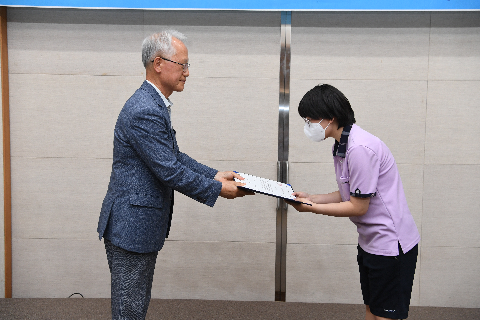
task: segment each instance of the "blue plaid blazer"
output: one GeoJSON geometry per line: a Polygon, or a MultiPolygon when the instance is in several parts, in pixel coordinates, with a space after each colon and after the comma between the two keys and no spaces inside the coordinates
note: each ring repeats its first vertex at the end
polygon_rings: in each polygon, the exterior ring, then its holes
{"type": "Polygon", "coordinates": [[[221,183],[212,179],[218,171],[196,161],[179,150],[168,111],[162,99],[153,86],[145,81],[142,85],[129,99],[125,104],[118,117],[114,132],[113,162],[109,186],[101,208],[97,231],[101,240],[102,236],[117,246],[130,251],[142,253],[158,251],[162,248],[170,227],[173,204],[173,189],[207,205],[213,206],[221,191],[221,183]]]}

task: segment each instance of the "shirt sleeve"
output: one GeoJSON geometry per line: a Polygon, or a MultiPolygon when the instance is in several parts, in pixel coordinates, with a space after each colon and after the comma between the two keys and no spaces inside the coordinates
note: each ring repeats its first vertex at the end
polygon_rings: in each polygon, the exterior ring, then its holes
{"type": "Polygon", "coordinates": [[[379,176],[380,164],[380,160],[375,152],[367,147],[361,145],[355,147],[348,151],[348,164],[350,180],[349,182],[350,186],[350,196],[365,198],[376,196],[377,185],[379,176]]]}

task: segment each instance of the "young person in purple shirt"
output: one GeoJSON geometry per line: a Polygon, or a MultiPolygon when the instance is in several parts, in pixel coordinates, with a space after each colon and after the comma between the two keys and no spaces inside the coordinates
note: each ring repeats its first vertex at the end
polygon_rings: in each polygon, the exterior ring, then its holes
{"type": "Polygon", "coordinates": [[[357,227],[358,235],[358,252],[357,259],[359,267],[361,287],[366,310],[366,320],[391,319],[407,319],[418,252],[419,233],[408,207],[402,184],[394,158],[387,146],[377,137],[365,131],[355,124],[354,112],[347,98],[336,88],[326,83],[315,87],[306,93],[299,104],[298,112],[305,121],[304,133],[310,139],[318,143],[330,137],[335,139],[333,154],[338,190],[328,194],[317,194],[313,195],[300,191],[294,194],[298,199],[311,205],[288,202],[298,211],[341,217],[348,217],[357,227]]]}

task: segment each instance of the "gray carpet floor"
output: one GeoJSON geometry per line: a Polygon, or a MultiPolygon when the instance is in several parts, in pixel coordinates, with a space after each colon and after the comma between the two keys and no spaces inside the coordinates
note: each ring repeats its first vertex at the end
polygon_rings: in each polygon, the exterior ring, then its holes
{"type": "MultiPolygon", "coordinates": [[[[148,320],[159,319],[253,319],[257,320],[266,319],[307,319],[330,320],[364,320],[364,305],[336,304],[298,303],[290,302],[255,302],[233,301],[203,300],[168,300],[152,299],[147,316],[148,320]]],[[[17,319],[25,320],[30,319],[38,320],[43,319],[47,320],[110,319],[110,299],[86,299],[80,298],[60,299],[13,299],[0,299],[0,319],[4,320],[17,319]]],[[[480,309],[462,308],[418,307],[414,306],[410,308],[409,320],[480,320],[480,309]]]]}

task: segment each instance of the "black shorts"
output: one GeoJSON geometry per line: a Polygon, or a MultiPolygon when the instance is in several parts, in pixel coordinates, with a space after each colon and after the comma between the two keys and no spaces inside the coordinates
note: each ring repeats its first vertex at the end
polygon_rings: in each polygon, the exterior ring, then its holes
{"type": "Polygon", "coordinates": [[[405,254],[402,251],[399,244],[399,256],[385,256],[375,255],[365,252],[359,245],[357,258],[360,274],[360,280],[364,303],[370,307],[370,311],[376,316],[394,319],[404,319],[408,317],[409,307],[418,252],[418,244],[405,254]]]}

